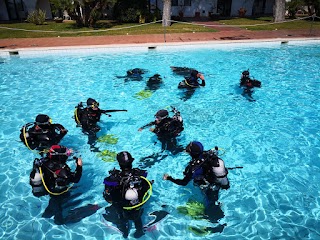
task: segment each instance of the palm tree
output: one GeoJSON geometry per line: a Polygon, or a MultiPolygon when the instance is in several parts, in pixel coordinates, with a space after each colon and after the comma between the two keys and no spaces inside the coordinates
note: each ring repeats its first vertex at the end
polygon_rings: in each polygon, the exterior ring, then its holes
{"type": "Polygon", "coordinates": [[[162,18],[163,22],[162,21],[162,26],[170,26],[171,24],[171,0],[163,0],[163,14],[162,18]]]}
{"type": "Polygon", "coordinates": [[[275,3],[273,7],[273,17],[274,22],[280,22],[285,20],[286,3],[286,0],[275,0],[275,3]]]}

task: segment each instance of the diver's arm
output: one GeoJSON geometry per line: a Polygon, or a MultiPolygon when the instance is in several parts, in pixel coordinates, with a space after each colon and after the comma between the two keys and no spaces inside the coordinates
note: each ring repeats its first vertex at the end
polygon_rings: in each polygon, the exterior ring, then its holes
{"type": "Polygon", "coordinates": [[[59,130],[60,131],[60,135],[61,135],[65,136],[67,133],[69,131],[60,124],[53,124],[54,128],[59,130]]]}
{"type": "Polygon", "coordinates": [[[77,166],[76,169],[74,173],[72,173],[71,182],[77,183],[79,182],[82,175],[82,160],[81,158],[77,158],[76,162],[77,166]]]}
{"type": "Polygon", "coordinates": [[[153,122],[151,122],[139,128],[138,131],[141,131],[147,127],[148,127],[152,126],[156,124],[154,120],[153,122]]]}
{"type": "Polygon", "coordinates": [[[201,83],[198,84],[201,86],[205,86],[205,79],[203,75],[201,74],[199,78],[200,78],[201,82],[201,83]]]}
{"type": "Polygon", "coordinates": [[[175,179],[170,176],[171,175],[165,174],[164,174],[163,178],[164,180],[168,180],[178,185],[185,186],[192,180],[192,175],[188,174],[187,173],[183,179],[175,179]]]}

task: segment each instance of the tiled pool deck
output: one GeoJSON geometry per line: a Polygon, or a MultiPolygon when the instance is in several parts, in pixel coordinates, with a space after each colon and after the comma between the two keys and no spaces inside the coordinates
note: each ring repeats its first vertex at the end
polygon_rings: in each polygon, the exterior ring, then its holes
{"type": "Polygon", "coordinates": [[[210,33],[208,32],[195,33],[163,34],[135,35],[109,36],[79,37],[67,37],[45,38],[33,38],[11,39],[0,39],[0,51],[13,49],[34,48],[43,48],[78,46],[94,46],[128,44],[132,45],[147,44],[185,43],[198,42],[233,42],[259,40],[278,40],[283,41],[293,39],[320,39],[320,30],[309,28],[311,29],[297,30],[284,30],[262,31],[251,31],[233,27],[220,26],[215,28],[219,31],[210,33]]]}

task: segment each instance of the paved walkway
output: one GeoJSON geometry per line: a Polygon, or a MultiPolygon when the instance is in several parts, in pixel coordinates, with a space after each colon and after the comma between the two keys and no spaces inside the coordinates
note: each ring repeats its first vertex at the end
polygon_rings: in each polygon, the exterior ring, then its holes
{"type": "MultiPolygon", "coordinates": [[[[295,38],[320,39],[320,30],[311,29],[297,30],[284,30],[262,31],[250,31],[248,30],[220,25],[220,26],[213,27],[218,30],[218,32],[208,33],[192,33],[162,34],[136,35],[106,36],[82,37],[67,37],[45,38],[33,38],[11,39],[0,39],[0,49],[13,49],[28,48],[47,47],[70,46],[104,45],[117,44],[131,44],[154,43],[171,43],[188,42],[211,41],[223,41],[265,39],[274,39],[289,40],[295,38]]],[[[207,23],[212,25],[212,22],[207,23]]]]}

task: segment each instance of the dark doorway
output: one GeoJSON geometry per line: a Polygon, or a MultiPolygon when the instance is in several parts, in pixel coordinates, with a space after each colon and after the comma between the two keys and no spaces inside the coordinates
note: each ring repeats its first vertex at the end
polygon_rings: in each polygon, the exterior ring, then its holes
{"type": "Polygon", "coordinates": [[[265,12],[266,2],[266,0],[255,0],[253,6],[252,12],[252,16],[263,16],[265,12]]]}
{"type": "Polygon", "coordinates": [[[232,0],[218,0],[217,5],[217,13],[224,17],[229,17],[231,14],[231,10],[232,0]]]}

